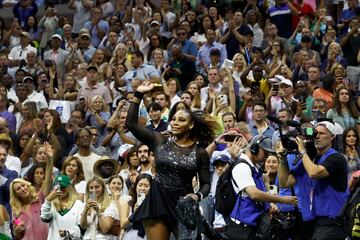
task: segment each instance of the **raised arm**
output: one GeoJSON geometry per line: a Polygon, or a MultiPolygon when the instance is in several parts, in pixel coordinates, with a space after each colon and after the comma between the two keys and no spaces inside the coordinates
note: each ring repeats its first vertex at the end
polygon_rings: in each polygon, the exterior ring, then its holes
{"type": "Polygon", "coordinates": [[[48,142],[45,142],[44,145],[46,152],[48,156],[48,161],[46,167],[45,175],[45,179],[42,186],[41,191],[44,195],[45,196],[49,195],[51,182],[52,177],[53,167],[53,150],[51,146],[48,142]]]}
{"type": "Polygon", "coordinates": [[[145,93],[150,92],[154,88],[154,84],[147,82],[149,81],[144,81],[142,85],[139,86],[131,102],[126,121],[126,126],[133,135],[140,141],[147,145],[152,149],[153,149],[162,142],[163,142],[165,137],[160,134],[161,133],[154,132],[139,124],[138,121],[139,109],[139,105],[145,93]]]}

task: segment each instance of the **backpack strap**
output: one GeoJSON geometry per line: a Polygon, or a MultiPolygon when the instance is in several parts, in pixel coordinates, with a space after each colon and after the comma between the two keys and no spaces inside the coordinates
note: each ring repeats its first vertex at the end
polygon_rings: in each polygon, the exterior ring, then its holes
{"type": "MultiPolygon", "coordinates": [[[[240,163],[244,163],[248,165],[250,168],[252,172],[252,176],[253,174],[253,166],[250,165],[245,159],[241,158],[240,158],[232,164],[231,169],[231,179],[235,186],[238,188],[238,186],[234,178],[233,179],[232,171],[234,167],[240,163]]],[[[242,192],[242,190],[240,190],[237,195],[238,197],[242,192]]]]}

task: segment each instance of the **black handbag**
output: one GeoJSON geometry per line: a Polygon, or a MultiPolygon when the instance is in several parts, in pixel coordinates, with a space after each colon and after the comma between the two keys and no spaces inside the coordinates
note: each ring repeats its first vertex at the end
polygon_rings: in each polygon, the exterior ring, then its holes
{"type": "Polygon", "coordinates": [[[178,219],[182,224],[188,228],[193,230],[197,228],[198,225],[200,212],[198,203],[193,199],[190,197],[178,200],[176,208],[178,219]]]}
{"type": "Polygon", "coordinates": [[[281,212],[270,213],[266,212],[268,213],[263,213],[260,217],[257,234],[257,238],[262,240],[285,239],[289,231],[292,227],[294,227],[296,221],[296,217],[294,216],[287,216],[281,212]]]}

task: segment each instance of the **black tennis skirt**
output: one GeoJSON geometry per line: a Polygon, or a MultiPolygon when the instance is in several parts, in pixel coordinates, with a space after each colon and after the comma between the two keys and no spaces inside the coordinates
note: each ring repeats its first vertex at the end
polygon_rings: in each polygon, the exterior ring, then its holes
{"type": "Polygon", "coordinates": [[[130,222],[135,222],[142,221],[147,219],[162,220],[167,227],[169,232],[173,232],[177,224],[177,219],[176,208],[177,202],[180,198],[179,191],[173,191],[165,187],[160,183],[158,181],[154,180],[149,191],[149,192],[143,202],[133,214],[130,218],[130,222]]]}

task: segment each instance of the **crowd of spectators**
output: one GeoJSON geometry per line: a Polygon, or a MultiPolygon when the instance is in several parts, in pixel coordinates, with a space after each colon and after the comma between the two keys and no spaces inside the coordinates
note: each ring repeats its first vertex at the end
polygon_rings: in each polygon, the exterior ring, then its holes
{"type": "MultiPolygon", "coordinates": [[[[65,1],[43,0],[2,0],[0,5],[14,14],[9,24],[0,15],[0,235],[6,239],[147,239],[142,222],[131,222],[131,217],[142,204],[156,176],[157,160],[153,149],[146,145],[129,130],[128,111],[133,99],[139,98],[138,87],[142,87],[137,123],[168,138],[172,137],[172,123],[177,112],[186,109],[216,121],[215,137],[199,144],[207,150],[210,190],[197,196],[203,215],[217,233],[223,234],[230,222],[213,209],[217,180],[229,164],[246,153],[256,144],[270,151],[260,156],[252,151],[264,173],[266,188],[261,190],[273,195],[281,195],[286,185],[281,162],[281,135],[293,132],[295,122],[315,128],[317,122],[326,121],[326,127],[334,138],[334,147],[347,161],[347,181],[360,169],[360,8],[358,0],[334,1],[292,0],[258,1],[252,0],[162,1],[136,0],[71,0],[65,1]],[[73,11],[72,17],[59,14],[57,10],[60,2],[73,11]],[[269,114],[275,116],[281,121],[282,133],[278,130],[278,125],[268,119],[269,114]],[[37,14],[40,8],[44,8],[43,17],[37,14]],[[144,91],[144,86],[152,86],[144,91]]],[[[271,206],[273,210],[288,213],[296,210],[285,202],[295,204],[295,199],[271,199],[281,204],[271,206]]],[[[333,176],[340,166],[331,165],[323,177],[333,176]]],[[[303,234],[295,231],[291,239],[308,239],[303,234]]],[[[194,176],[194,194],[199,190],[199,179],[194,176]]],[[[238,175],[235,180],[246,189],[246,183],[238,175]]],[[[239,169],[232,173],[243,174],[239,169]]]]}

